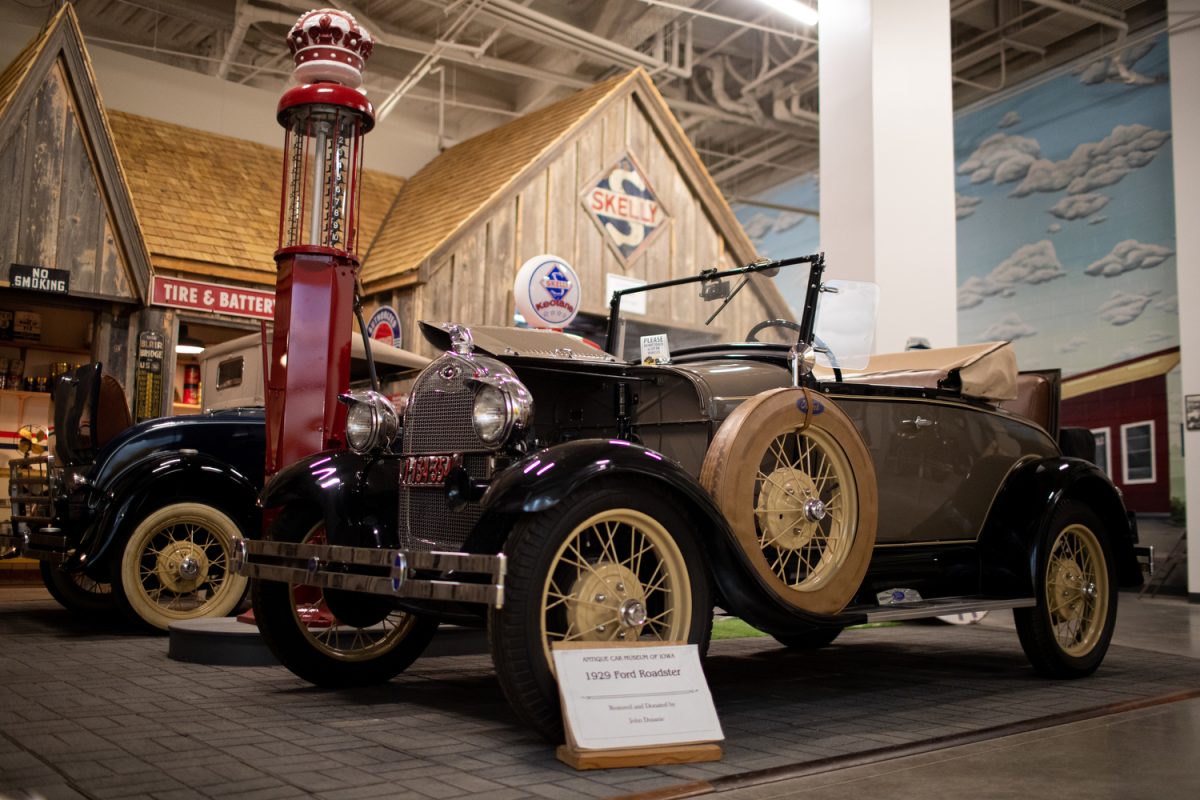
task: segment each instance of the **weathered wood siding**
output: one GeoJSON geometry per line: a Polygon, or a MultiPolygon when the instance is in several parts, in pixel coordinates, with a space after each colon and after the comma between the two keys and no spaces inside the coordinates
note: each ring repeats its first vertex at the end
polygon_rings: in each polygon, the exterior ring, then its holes
{"type": "MultiPolygon", "coordinates": [[[[512,282],[522,262],[545,252],[565,258],[579,274],[583,290],[581,311],[607,317],[606,276],[611,273],[652,281],[695,275],[702,268],[732,266],[727,243],[653,127],[634,92],[618,96],[577,133],[550,152],[535,171],[508,189],[505,198],[440,248],[424,266],[426,282],[373,297],[371,307],[391,302],[401,316],[405,347],[434,356],[417,330],[417,319],[498,325],[509,324],[513,313],[512,282]],[[602,173],[628,152],[636,158],[669,218],[665,229],[627,265],[623,263],[580,199],[602,173]]],[[[645,318],[687,328],[702,328],[704,319],[696,285],[651,294],[645,318]]],[[[771,316],[748,289],[725,310],[710,329],[721,339],[741,340],[752,325],[771,316]]]]}
{"type": "Polygon", "coordinates": [[[72,294],[127,301],[133,297],[128,269],[116,240],[91,153],[81,127],[82,123],[60,61],[56,62],[37,91],[34,99],[6,142],[0,143],[0,247],[0,266],[16,263],[71,271],[70,288],[72,294]]]}

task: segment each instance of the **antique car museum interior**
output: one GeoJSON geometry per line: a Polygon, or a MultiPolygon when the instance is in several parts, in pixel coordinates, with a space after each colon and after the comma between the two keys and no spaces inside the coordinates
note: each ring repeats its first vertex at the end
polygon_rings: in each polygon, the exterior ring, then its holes
{"type": "Polygon", "coordinates": [[[328,0],[0,0],[0,798],[886,798],[914,796],[1200,797],[1200,542],[1187,510],[1200,508],[1200,240],[1188,223],[1200,210],[1200,0],[328,0]]]}

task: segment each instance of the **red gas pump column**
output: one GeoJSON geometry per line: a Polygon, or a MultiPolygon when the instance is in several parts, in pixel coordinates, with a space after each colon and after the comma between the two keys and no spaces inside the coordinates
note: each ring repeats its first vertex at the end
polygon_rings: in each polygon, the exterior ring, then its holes
{"type": "Polygon", "coordinates": [[[361,184],[362,138],[374,125],[373,110],[361,87],[363,66],[374,43],[349,13],[334,9],[320,9],[303,14],[287,36],[294,61],[296,85],[285,92],[278,105],[277,118],[286,131],[284,151],[274,328],[267,396],[267,476],[309,454],[344,446],[345,409],[336,397],[348,389],[354,289],[359,262],[356,251],[361,184]]]}

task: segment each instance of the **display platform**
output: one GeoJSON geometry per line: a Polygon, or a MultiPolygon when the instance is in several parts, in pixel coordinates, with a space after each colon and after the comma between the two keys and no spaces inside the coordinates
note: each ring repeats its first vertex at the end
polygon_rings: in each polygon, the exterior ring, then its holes
{"type": "MultiPolygon", "coordinates": [[[[1200,692],[1198,657],[1116,645],[1095,677],[1069,682],[1043,680],[1030,670],[1012,631],[992,627],[916,625],[848,631],[826,650],[790,654],[768,638],[714,641],[706,670],[726,737],[720,762],[578,773],[555,759],[554,748],[515,722],[485,654],[425,657],[389,684],[355,691],[326,691],[309,686],[280,667],[222,667],[179,662],[167,657],[167,639],[74,617],[49,601],[0,604],[0,670],[7,688],[0,715],[0,795],[88,796],[161,795],[177,792],[214,798],[252,791],[273,797],[394,796],[461,798],[624,796],[654,791],[668,797],[692,796],[765,780],[990,737],[1122,708],[1144,707],[1200,692]]],[[[1139,602],[1124,594],[1122,604],[1139,602]]]]}

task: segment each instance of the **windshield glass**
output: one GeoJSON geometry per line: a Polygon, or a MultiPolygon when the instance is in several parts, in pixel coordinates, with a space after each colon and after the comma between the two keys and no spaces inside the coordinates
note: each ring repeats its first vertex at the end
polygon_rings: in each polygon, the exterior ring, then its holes
{"type": "MultiPolygon", "coordinates": [[[[796,342],[801,330],[804,290],[809,280],[809,263],[797,263],[754,273],[714,276],[655,288],[621,296],[618,332],[625,348],[616,352],[625,359],[659,364],[671,353],[690,347],[752,341],[787,346],[796,342]],[[780,285],[789,287],[787,298],[780,290],[780,285]]],[[[844,281],[826,281],[825,286],[836,291],[822,292],[819,299],[816,336],[820,340],[818,358],[821,363],[848,369],[863,368],[872,345],[878,290],[873,284],[844,281]]],[[[625,289],[646,283],[624,277],[617,288],[625,289]]]]}

